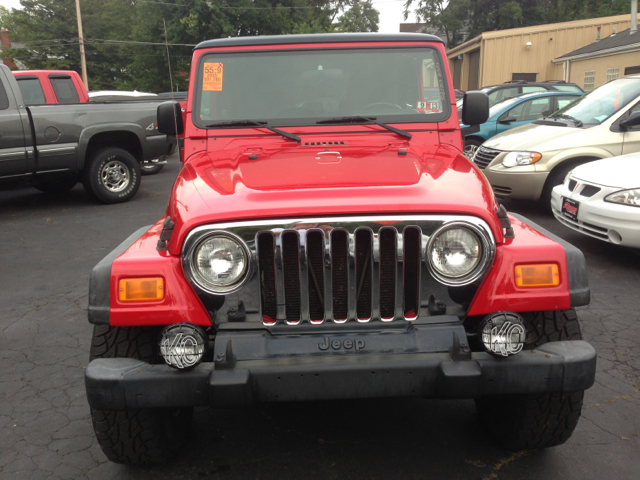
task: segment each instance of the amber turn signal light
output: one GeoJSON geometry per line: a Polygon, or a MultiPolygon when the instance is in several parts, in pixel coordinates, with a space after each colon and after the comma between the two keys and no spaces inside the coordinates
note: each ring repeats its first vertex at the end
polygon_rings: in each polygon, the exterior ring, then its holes
{"type": "Polygon", "coordinates": [[[119,300],[123,302],[154,301],[162,300],[164,297],[164,281],[162,277],[148,277],[144,278],[127,278],[119,280],[119,300]]]}
{"type": "Polygon", "coordinates": [[[517,287],[547,287],[558,286],[560,282],[558,266],[555,264],[532,264],[528,265],[519,265],[515,267],[515,281],[517,287]]]}

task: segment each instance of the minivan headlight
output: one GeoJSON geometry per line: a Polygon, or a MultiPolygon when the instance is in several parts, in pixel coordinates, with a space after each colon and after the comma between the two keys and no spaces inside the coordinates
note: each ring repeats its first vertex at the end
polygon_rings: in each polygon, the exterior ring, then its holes
{"type": "Polygon", "coordinates": [[[530,165],[535,163],[541,159],[542,155],[538,152],[514,151],[507,154],[502,161],[502,165],[509,168],[517,166],[530,165]]]}

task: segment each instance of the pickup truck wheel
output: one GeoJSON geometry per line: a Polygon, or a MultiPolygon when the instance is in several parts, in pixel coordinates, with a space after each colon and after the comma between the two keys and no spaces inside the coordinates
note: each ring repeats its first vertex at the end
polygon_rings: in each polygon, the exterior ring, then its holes
{"type": "MultiPolygon", "coordinates": [[[[92,423],[101,449],[110,461],[126,464],[151,464],[164,463],[174,456],[187,440],[193,409],[189,408],[159,409],[141,409],[118,411],[98,410],[91,408],[92,423]]],[[[90,360],[98,358],[134,358],[153,363],[158,360],[157,347],[158,329],[151,327],[113,327],[106,325],[95,325],[90,353],[90,360]]]]}
{"type": "Polygon", "coordinates": [[[135,158],[130,153],[123,149],[115,147],[106,147],[95,152],[85,167],[83,178],[83,184],[86,191],[102,202],[110,204],[125,202],[129,200],[135,195],[139,188],[141,180],[140,166],[135,158]]]}
{"type": "MultiPolygon", "coordinates": [[[[500,445],[511,450],[551,447],[562,444],[569,439],[578,422],[582,408],[584,391],[571,392],[515,395],[483,396],[475,401],[480,420],[483,425],[500,445]]],[[[531,312],[522,314],[529,326],[525,349],[529,350],[548,342],[566,340],[582,340],[581,331],[575,311],[572,309],[564,311],[553,311],[531,312]]]]}
{"type": "Polygon", "coordinates": [[[78,182],[78,177],[71,177],[60,180],[41,183],[34,185],[34,187],[44,193],[51,194],[60,194],[65,193],[71,190],[78,182]]]}

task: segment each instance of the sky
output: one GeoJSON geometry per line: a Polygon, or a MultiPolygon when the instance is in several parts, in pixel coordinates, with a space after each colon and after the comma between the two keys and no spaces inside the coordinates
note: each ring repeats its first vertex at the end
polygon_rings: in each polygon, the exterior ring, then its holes
{"type": "MultiPolygon", "coordinates": [[[[384,33],[394,33],[399,32],[399,24],[405,22],[403,18],[404,2],[406,0],[373,0],[374,7],[380,12],[379,32],[384,33]]],[[[7,8],[19,8],[20,4],[19,0],[0,0],[0,5],[1,5],[7,8]]],[[[407,22],[414,22],[416,21],[412,14],[406,21],[407,22]]]]}

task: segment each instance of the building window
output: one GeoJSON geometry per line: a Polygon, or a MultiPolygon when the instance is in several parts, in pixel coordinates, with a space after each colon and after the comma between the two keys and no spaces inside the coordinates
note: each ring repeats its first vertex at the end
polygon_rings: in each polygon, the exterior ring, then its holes
{"type": "Polygon", "coordinates": [[[584,91],[588,93],[594,89],[595,77],[595,72],[596,71],[593,70],[589,71],[585,71],[584,76],[584,91]]]}
{"type": "Polygon", "coordinates": [[[615,67],[617,68],[607,68],[606,75],[606,79],[605,83],[607,83],[618,78],[619,78],[619,67],[615,67]]]}

